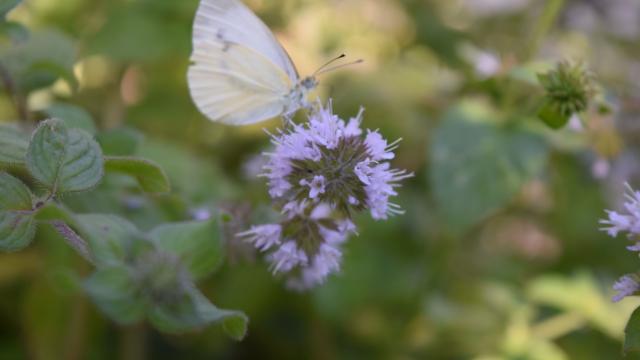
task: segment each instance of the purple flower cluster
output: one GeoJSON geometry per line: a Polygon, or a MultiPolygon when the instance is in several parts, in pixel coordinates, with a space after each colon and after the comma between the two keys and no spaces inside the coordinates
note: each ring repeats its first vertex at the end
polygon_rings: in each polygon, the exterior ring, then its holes
{"type": "MultiPolygon", "coordinates": [[[[635,243],[626,247],[629,251],[640,252],[640,191],[635,191],[626,183],[627,190],[626,201],[624,204],[624,212],[620,213],[615,211],[606,210],[608,217],[607,219],[599,220],[601,224],[605,225],[601,230],[606,231],[611,237],[615,237],[620,233],[626,233],[629,240],[635,243]]],[[[618,302],[625,297],[634,295],[640,291],[640,277],[636,274],[628,274],[623,276],[614,284],[613,289],[619,292],[613,298],[613,302],[618,302]]]]}
{"type": "Polygon", "coordinates": [[[255,226],[249,230],[239,234],[261,251],[268,252],[267,258],[274,273],[288,273],[288,286],[297,289],[307,289],[321,284],[329,274],[339,272],[342,254],[341,245],[357,230],[351,219],[354,213],[368,210],[374,219],[379,220],[403,212],[399,206],[389,201],[390,197],[397,195],[396,189],[400,181],[414,175],[403,170],[392,169],[388,161],[392,159],[399,142],[388,143],[377,131],[367,131],[366,136],[360,127],[363,110],[347,122],[332,113],[331,106],[325,107],[319,106],[309,117],[306,124],[291,124],[289,128],[271,136],[275,149],[269,153],[264,175],[268,179],[269,193],[282,212],[283,219],[280,223],[255,226]]]}

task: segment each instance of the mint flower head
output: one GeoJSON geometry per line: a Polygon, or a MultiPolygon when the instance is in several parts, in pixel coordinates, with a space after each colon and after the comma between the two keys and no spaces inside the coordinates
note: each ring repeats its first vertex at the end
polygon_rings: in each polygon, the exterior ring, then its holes
{"type": "Polygon", "coordinates": [[[339,271],[342,257],[342,244],[357,230],[351,218],[355,213],[368,211],[374,219],[381,220],[403,212],[399,206],[390,201],[401,181],[414,175],[403,170],[393,169],[389,163],[400,140],[388,143],[378,131],[364,131],[360,128],[363,111],[347,121],[334,115],[330,106],[319,106],[309,117],[305,124],[291,124],[289,128],[272,135],[273,151],[265,154],[269,158],[263,175],[268,181],[269,193],[282,214],[282,220],[277,224],[259,225],[237,235],[252,243],[259,251],[268,252],[266,257],[274,274],[286,273],[288,277],[288,287],[303,290],[322,284],[328,275],[339,271]]]}
{"type": "MultiPolygon", "coordinates": [[[[626,199],[624,206],[624,211],[620,212],[606,210],[608,218],[599,221],[605,226],[600,229],[607,232],[611,237],[615,237],[620,233],[625,233],[627,238],[634,243],[626,248],[630,251],[640,252],[640,191],[635,191],[626,183],[627,190],[626,199]]],[[[613,289],[618,292],[613,298],[613,302],[618,302],[625,297],[634,295],[640,291],[640,277],[635,274],[630,274],[622,276],[613,286],[613,289]]]]}

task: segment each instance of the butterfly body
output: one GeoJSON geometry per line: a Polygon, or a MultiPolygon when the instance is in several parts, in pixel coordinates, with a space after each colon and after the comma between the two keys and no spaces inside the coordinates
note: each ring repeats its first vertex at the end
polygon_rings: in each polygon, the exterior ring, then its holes
{"type": "Polygon", "coordinates": [[[309,92],[318,85],[314,75],[300,79],[298,72],[289,56],[264,23],[243,4],[237,0],[201,0],[194,22],[192,64],[189,68],[188,75],[189,90],[196,105],[210,120],[233,125],[242,125],[255,123],[279,116],[291,117],[300,108],[308,107],[307,97],[309,92]]]}

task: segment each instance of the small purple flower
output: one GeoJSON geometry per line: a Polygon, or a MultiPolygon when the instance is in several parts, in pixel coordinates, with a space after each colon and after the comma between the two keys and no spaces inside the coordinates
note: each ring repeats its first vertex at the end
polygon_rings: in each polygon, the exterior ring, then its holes
{"type": "MultiPolygon", "coordinates": [[[[627,246],[628,250],[637,252],[640,251],[640,241],[637,240],[640,235],[640,192],[634,190],[626,183],[627,191],[624,206],[626,213],[620,213],[615,211],[605,210],[609,218],[600,220],[600,224],[606,225],[600,229],[606,231],[611,237],[615,237],[620,233],[626,233],[629,239],[636,241],[633,245],[627,246]]],[[[624,297],[633,295],[640,290],[640,276],[633,274],[622,276],[613,286],[613,289],[619,292],[611,299],[615,302],[621,301],[624,297]]]]}
{"type": "Polygon", "coordinates": [[[325,191],[325,179],[323,175],[314,176],[314,178],[310,181],[306,180],[308,179],[303,179],[300,181],[300,185],[307,186],[310,188],[309,193],[309,198],[314,199],[318,198],[318,194],[323,194],[325,191]]]}
{"type": "Polygon", "coordinates": [[[242,237],[252,244],[258,249],[263,252],[271,248],[276,245],[280,244],[281,233],[282,229],[280,225],[274,224],[265,224],[267,225],[252,226],[250,230],[242,232],[237,234],[238,237],[242,237]]]}
{"type": "Polygon", "coordinates": [[[612,298],[613,302],[617,302],[621,301],[625,297],[630,296],[634,294],[640,290],[640,284],[636,275],[623,275],[619,280],[614,283],[613,289],[619,293],[612,298]]]}
{"type": "Polygon", "coordinates": [[[269,259],[271,263],[271,267],[274,274],[281,272],[288,272],[296,266],[301,265],[303,266],[307,264],[307,257],[305,253],[297,247],[295,241],[287,241],[278,248],[277,250],[270,254],[269,259]]]}

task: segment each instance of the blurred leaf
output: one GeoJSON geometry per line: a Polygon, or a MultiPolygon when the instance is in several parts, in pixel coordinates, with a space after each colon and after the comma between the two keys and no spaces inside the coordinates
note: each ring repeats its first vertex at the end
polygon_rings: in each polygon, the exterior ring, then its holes
{"type": "Polygon", "coordinates": [[[94,187],[101,181],[104,171],[102,153],[98,144],[84,131],[77,129],[67,129],[62,121],[53,119],[42,122],[31,139],[27,155],[27,167],[34,178],[47,187],[54,193],[76,192],[90,189],[94,187]]]}
{"type": "Polygon", "coordinates": [[[22,0],[0,0],[0,15],[2,18],[6,17],[7,13],[13,9],[15,7],[20,4],[22,0]]]}
{"type": "Polygon", "coordinates": [[[132,7],[110,14],[106,23],[89,43],[89,52],[103,54],[119,61],[128,62],[152,61],[170,55],[176,54],[176,50],[181,53],[185,47],[184,36],[189,36],[185,28],[175,24],[165,18],[159,17],[145,9],[139,10],[132,7]]]}
{"type": "Polygon", "coordinates": [[[0,24],[0,34],[7,35],[10,40],[15,44],[24,42],[28,40],[29,36],[29,30],[21,24],[16,22],[10,21],[2,21],[0,24]]]}
{"type": "Polygon", "coordinates": [[[220,266],[223,260],[223,248],[220,238],[220,231],[215,220],[210,221],[177,223],[160,225],[150,232],[150,236],[159,249],[179,256],[183,264],[187,267],[191,274],[196,279],[200,279],[209,275],[220,266]]]}
{"type": "Polygon", "coordinates": [[[30,244],[34,237],[36,228],[33,214],[29,212],[19,211],[5,211],[0,213],[0,250],[5,251],[16,251],[24,248],[30,244]]]}
{"type": "Polygon", "coordinates": [[[587,273],[581,273],[572,277],[556,275],[550,275],[540,276],[530,283],[527,289],[528,296],[535,302],[558,308],[566,312],[575,313],[583,318],[612,338],[618,338],[622,335],[622,331],[627,314],[624,308],[612,304],[610,299],[606,298],[593,277],[587,273]]]}
{"type": "Polygon", "coordinates": [[[11,76],[17,87],[26,92],[42,87],[51,85],[57,78],[62,77],[69,81],[74,78],[73,73],[73,68],[75,57],[75,51],[73,43],[68,37],[57,31],[50,29],[32,33],[26,41],[12,46],[7,46],[0,48],[0,62],[6,69],[11,76]]]}
{"type": "Polygon", "coordinates": [[[169,304],[156,305],[150,309],[149,318],[152,324],[160,330],[172,333],[178,333],[194,329],[218,322],[223,322],[223,327],[229,336],[237,340],[241,340],[245,336],[248,322],[246,315],[241,312],[220,309],[215,306],[198,290],[194,287],[192,287],[182,295],[180,299],[169,304]]]}
{"type": "Polygon", "coordinates": [[[84,214],[75,216],[82,233],[86,236],[92,254],[98,266],[112,266],[121,265],[125,262],[135,257],[140,253],[142,248],[149,247],[151,244],[143,240],[140,232],[133,224],[124,219],[114,215],[90,214],[84,214]]]}
{"type": "Polygon", "coordinates": [[[55,103],[43,111],[51,118],[56,118],[63,121],[68,128],[77,128],[83,130],[94,136],[97,130],[92,116],[83,108],[71,104],[61,103],[55,103]]]}
{"type": "Polygon", "coordinates": [[[25,210],[27,211],[32,210],[33,205],[31,192],[27,186],[18,179],[4,172],[0,172],[0,212],[14,210],[25,210]]]}
{"type": "Polygon", "coordinates": [[[173,190],[182,194],[190,200],[199,201],[213,197],[221,197],[230,198],[236,191],[235,184],[225,180],[224,173],[211,160],[197,155],[185,148],[173,143],[147,140],[141,145],[140,152],[140,156],[150,159],[158,163],[169,176],[173,190]]]}
{"type": "Polygon", "coordinates": [[[544,167],[547,151],[546,144],[541,137],[525,129],[514,126],[508,128],[501,126],[487,117],[491,114],[480,109],[467,104],[450,110],[434,133],[430,151],[431,161],[430,180],[436,200],[442,215],[448,224],[455,233],[461,233],[468,227],[484,219],[504,207],[517,193],[524,184],[538,173],[544,167]]]}
{"type": "Polygon", "coordinates": [[[171,189],[169,181],[165,173],[158,165],[151,161],[145,159],[133,157],[117,157],[111,156],[105,158],[105,171],[123,173],[132,176],[136,179],[145,192],[158,194],[170,192],[171,189]]]}
{"type": "Polygon", "coordinates": [[[145,312],[145,304],[140,295],[139,289],[127,267],[107,267],[105,268],[98,268],[84,283],[84,287],[89,295],[101,310],[114,320],[122,324],[131,324],[143,320],[145,312]]]}
{"type": "Polygon", "coordinates": [[[640,306],[634,310],[629,319],[625,327],[625,333],[624,344],[623,348],[625,353],[632,352],[640,352],[640,306]]]}
{"type": "Polygon", "coordinates": [[[98,134],[96,139],[101,146],[105,155],[112,156],[130,156],[136,153],[143,138],[143,135],[138,131],[131,128],[124,127],[101,132],[98,134]]]}
{"type": "Polygon", "coordinates": [[[5,165],[24,165],[26,160],[26,156],[29,140],[29,136],[13,126],[7,125],[0,125],[0,166],[5,165]]]}

